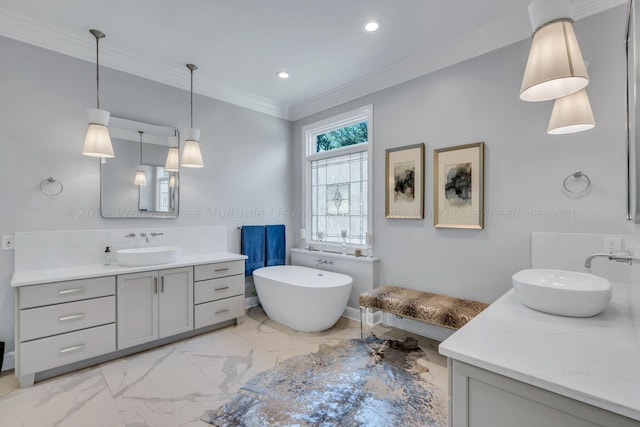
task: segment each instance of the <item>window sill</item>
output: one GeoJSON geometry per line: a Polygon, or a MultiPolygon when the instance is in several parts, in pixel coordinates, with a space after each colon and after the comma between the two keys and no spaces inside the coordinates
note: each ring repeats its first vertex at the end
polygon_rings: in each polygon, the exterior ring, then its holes
{"type": "Polygon", "coordinates": [[[322,251],[297,248],[292,248],[290,251],[303,254],[311,254],[328,258],[339,259],[361,262],[370,263],[375,263],[380,262],[380,258],[371,258],[364,256],[357,257],[352,254],[345,254],[333,252],[322,251]]]}

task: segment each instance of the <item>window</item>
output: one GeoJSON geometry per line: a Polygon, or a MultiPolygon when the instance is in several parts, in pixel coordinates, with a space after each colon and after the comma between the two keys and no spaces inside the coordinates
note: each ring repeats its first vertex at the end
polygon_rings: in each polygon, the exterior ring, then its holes
{"type": "Polygon", "coordinates": [[[307,214],[306,219],[307,240],[318,242],[322,240],[329,243],[341,244],[343,240],[342,233],[346,234],[346,242],[350,245],[364,245],[370,228],[368,217],[371,195],[370,186],[371,130],[372,105],[303,127],[303,136],[306,146],[304,163],[306,174],[306,183],[304,187],[307,214]]]}

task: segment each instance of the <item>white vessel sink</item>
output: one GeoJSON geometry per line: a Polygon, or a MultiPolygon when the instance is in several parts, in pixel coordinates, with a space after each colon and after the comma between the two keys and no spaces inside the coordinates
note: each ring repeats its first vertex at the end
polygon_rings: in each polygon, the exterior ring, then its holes
{"type": "Polygon", "coordinates": [[[164,264],[175,262],[179,259],[181,251],[181,247],[171,246],[164,246],[160,247],[152,247],[125,249],[115,251],[117,263],[122,266],[140,266],[164,264]]]}
{"type": "Polygon", "coordinates": [[[524,305],[535,310],[552,314],[573,317],[590,317],[599,314],[609,302],[611,297],[611,283],[607,279],[587,273],[547,269],[530,269],[520,271],[512,276],[513,288],[524,305]]]}

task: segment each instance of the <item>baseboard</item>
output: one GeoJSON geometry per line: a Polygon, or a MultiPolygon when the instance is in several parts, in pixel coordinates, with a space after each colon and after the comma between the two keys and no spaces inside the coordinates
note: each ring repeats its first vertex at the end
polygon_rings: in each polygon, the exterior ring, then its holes
{"type": "Polygon", "coordinates": [[[384,326],[390,326],[410,332],[439,341],[443,341],[455,332],[454,330],[440,326],[426,323],[412,319],[406,318],[388,313],[385,313],[385,318],[383,322],[384,326]]]}
{"type": "Polygon", "coordinates": [[[15,368],[15,352],[9,352],[4,354],[4,358],[2,366],[2,371],[5,371],[10,370],[15,368]]]}
{"type": "Polygon", "coordinates": [[[249,308],[254,307],[259,305],[259,300],[257,296],[252,296],[254,297],[246,297],[245,300],[245,308],[249,308]]]}
{"type": "MultiPolygon", "coordinates": [[[[355,321],[360,322],[360,308],[354,308],[347,306],[342,316],[355,321]]],[[[378,324],[382,322],[382,312],[373,312],[373,317],[369,319],[368,323],[378,324]]]]}

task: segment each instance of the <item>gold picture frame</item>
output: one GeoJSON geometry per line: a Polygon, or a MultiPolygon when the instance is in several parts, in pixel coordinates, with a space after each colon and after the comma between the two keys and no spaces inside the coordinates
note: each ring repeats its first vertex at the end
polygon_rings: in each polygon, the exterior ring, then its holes
{"type": "Polygon", "coordinates": [[[434,227],[439,228],[484,229],[484,142],[469,144],[444,148],[434,150],[433,166],[434,170],[434,194],[433,199],[434,227]]]}
{"type": "Polygon", "coordinates": [[[385,217],[399,219],[424,219],[424,157],[425,143],[412,145],[386,150],[385,163],[385,217]]]}

